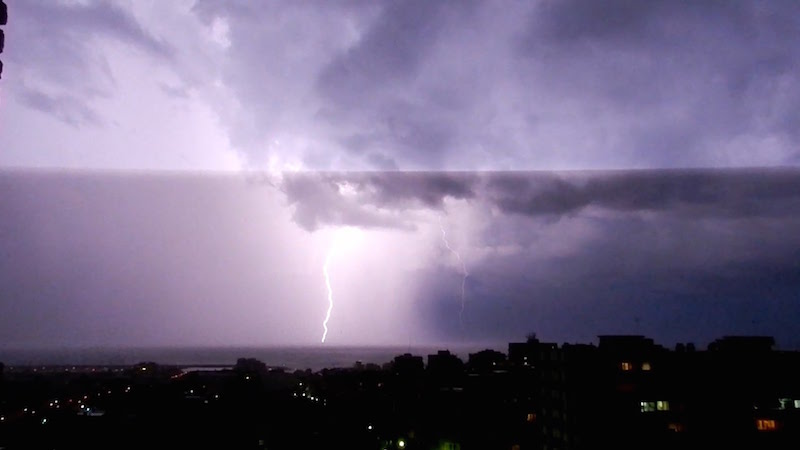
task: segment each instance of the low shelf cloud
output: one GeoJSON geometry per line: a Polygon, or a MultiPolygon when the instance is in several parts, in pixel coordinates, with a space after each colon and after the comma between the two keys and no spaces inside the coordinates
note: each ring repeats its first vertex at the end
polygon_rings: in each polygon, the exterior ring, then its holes
{"type": "Polygon", "coordinates": [[[6,195],[0,200],[2,240],[3,341],[10,343],[71,341],[84,344],[149,342],[208,343],[314,343],[325,306],[325,286],[320,269],[337,230],[349,226],[361,230],[360,244],[339,251],[331,271],[339,302],[330,323],[330,342],[339,344],[420,342],[503,342],[534,329],[563,341],[582,341],[601,333],[636,331],[669,343],[690,334],[702,343],[723,334],[774,334],[781,345],[796,346],[796,294],[800,241],[794,232],[800,224],[800,172],[794,169],[597,172],[339,173],[288,173],[274,184],[252,184],[239,175],[108,174],[7,171],[0,178],[6,195]],[[462,267],[440,238],[442,229],[467,268],[463,315],[460,311],[462,267]],[[45,334],[37,325],[43,321],[54,324],[45,334]]]}

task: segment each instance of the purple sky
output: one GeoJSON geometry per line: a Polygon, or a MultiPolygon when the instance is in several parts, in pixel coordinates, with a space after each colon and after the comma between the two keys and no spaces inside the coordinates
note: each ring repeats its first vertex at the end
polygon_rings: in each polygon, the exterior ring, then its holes
{"type": "Polygon", "coordinates": [[[331,247],[338,248],[330,270],[336,301],[330,323],[329,344],[396,344],[438,342],[503,342],[536,330],[545,339],[588,342],[601,333],[643,333],[669,343],[681,340],[704,342],[724,334],[772,333],[783,346],[800,347],[800,188],[800,6],[794,1],[356,1],[271,2],[187,0],[165,2],[10,0],[0,93],[0,341],[8,345],[309,344],[318,343],[328,299],[321,268],[331,247]],[[467,269],[464,310],[461,315],[462,266],[442,241],[442,228],[467,269]],[[343,243],[342,228],[362,230],[343,243]]]}

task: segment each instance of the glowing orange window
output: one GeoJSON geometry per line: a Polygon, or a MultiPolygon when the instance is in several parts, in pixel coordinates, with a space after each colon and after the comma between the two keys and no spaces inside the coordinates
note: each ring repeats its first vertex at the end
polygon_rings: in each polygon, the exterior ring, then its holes
{"type": "Polygon", "coordinates": [[[772,431],[776,430],[777,426],[776,425],[776,421],[772,419],[756,419],[756,426],[759,431],[772,431]]]}

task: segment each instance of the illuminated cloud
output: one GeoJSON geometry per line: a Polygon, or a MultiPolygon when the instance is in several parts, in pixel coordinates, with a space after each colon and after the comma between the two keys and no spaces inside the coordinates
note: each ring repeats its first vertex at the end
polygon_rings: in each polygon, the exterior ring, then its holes
{"type": "Polygon", "coordinates": [[[627,2],[541,1],[525,2],[440,1],[364,2],[267,2],[200,0],[196,2],[24,2],[14,5],[7,33],[4,121],[17,130],[38,129],[21,124],[36,119],[41,126],[67,121],[68,127],[50,126],[60,142],[80,141],[84,130],[105,126],[108,139],[81,142],[81,152],[59,152],[32,131],[0,137],[2,164],[160,169],[211,168],[220,154],[235,153],[241,167],[252,169],[424,170],[601,169],[797,165],[800,112],[798,5],[794,2],[627,2]],[[178,114],[173,125],[220,136],[217,145],[203,145],[155,131],[136,145],[124,144],[159,122],[155,118],[177,105],[208,116],[200,123],[178,114]],[[106,158],[103,153],[115,137],[126,157],[106,158]],[[37,160],[21,147],[33,144],[48,156],[37,160]],[[134,108],[137,120],[122,113],[134,108]],[[141,93],[139,99],[124,97],[130,92],[141,93]]]}
{"type": "Polygon", "coordinates": [[[296,343],[317,343],[325,290],[321,270],[332,235],[343,226],[360,227],[366,237],[360,253],[337,264],[337,326],[329,337],[338,343],[513,339],[534,330],[554,339],[591,339],[594,334],[632,331],[670,341],[692,333],[704,340],[729,332],[776,334],[780,342],[797,344],[800,207],[800,46],[800,7],[797,2],[635,1],[306,1],[266,2],[207,0],[163,2],[33,0],[10,3],[0,91],[0,167],[122,170],[115,175],[2,172],[0,184],[0,277],[0,338],[3,342],[296,343]],[[469,270],[463,330],[459,323],[461,270],[441,240],[440,220],[469,270]],[[237,171],[234,178],[151,175],[171,171],[237,171]],[[125,170],[143,170],[149,175],[133,176],[125,170]]]}
{"type": "Polygon", "coordinates": [[[340,344],[476,341],[502,343],[534,330],[547,339],[590,342],[599,333],[643,333],[665,342],[689,339],[705,342],[724,334],[772,334],[785,346],[797,346],[800,243],[800,174],[796,169],[777,170],[451,174],[451,178],[438,173],[298,174],[279,190],[265,184],[246,184],[239,176],[3,173],[0,181],[0,235],[0,292],[7,293],[0,305],[0,339],[7,343],[144,344],[317,344],[328,303],[322,268],[339,229],[350,224],[361,228],[359,245],[342,249],[329,269],[336,300],[327,343],[340,344]],[[441,240],[440,220],[468,270],[463,316],[460,311],[463,268],[441,240]],[[315,211],[317,198],[332,201],[321,211],[315,211]]]}

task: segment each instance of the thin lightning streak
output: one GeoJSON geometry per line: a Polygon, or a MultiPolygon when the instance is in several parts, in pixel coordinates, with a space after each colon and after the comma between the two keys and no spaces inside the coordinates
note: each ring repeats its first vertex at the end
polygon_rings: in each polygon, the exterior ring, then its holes
{"type": "Polygon", "coordinates": [[[466,269],[466,267],[459,253],[452,248],[448,242],[445,230],[440,218],[439,220],[440,228],[442,235],[442,239],[447,249],[456,256],[460,264],[462,269],[461,298],[461,308],[459,314],[459,318],[460,324],[463,330],[463,316],[465,305],[465,286],[466,280],[469,275],[466,269]]]}
{"type": "Polygon", "coordinates": [[[321,339],[321,343],[325,343],[326,338],[328,331],[328,327],[327,325],[330,318],[333,307],[333,293],[332,288],[330,282],[330,278],[328,270],[332,257],[334,253],[334,248],[332,247],[329,252],[326,258],[323,268],[324,275],[327,288],[328,292],[328,301],[329,303],[325,319],[324,318],[323,324],[324,332],[321,339]]]}
{"type": "Polygon", "coordinates": [[[334,235],[332,243],[325,260],[323,267],[323,271],[326,285],[328,292],[328,307],[323,324],[324,331],[321,339],[321,343],[325,343],[328,332],[328,325],[334,304],[333,301],[333,291],[330,279],[329,267],[334,262],[334,258],[340,255],[353,247],[357,242],[361,232],[357,228],[345,227],[337,230],[334,235]]]}

